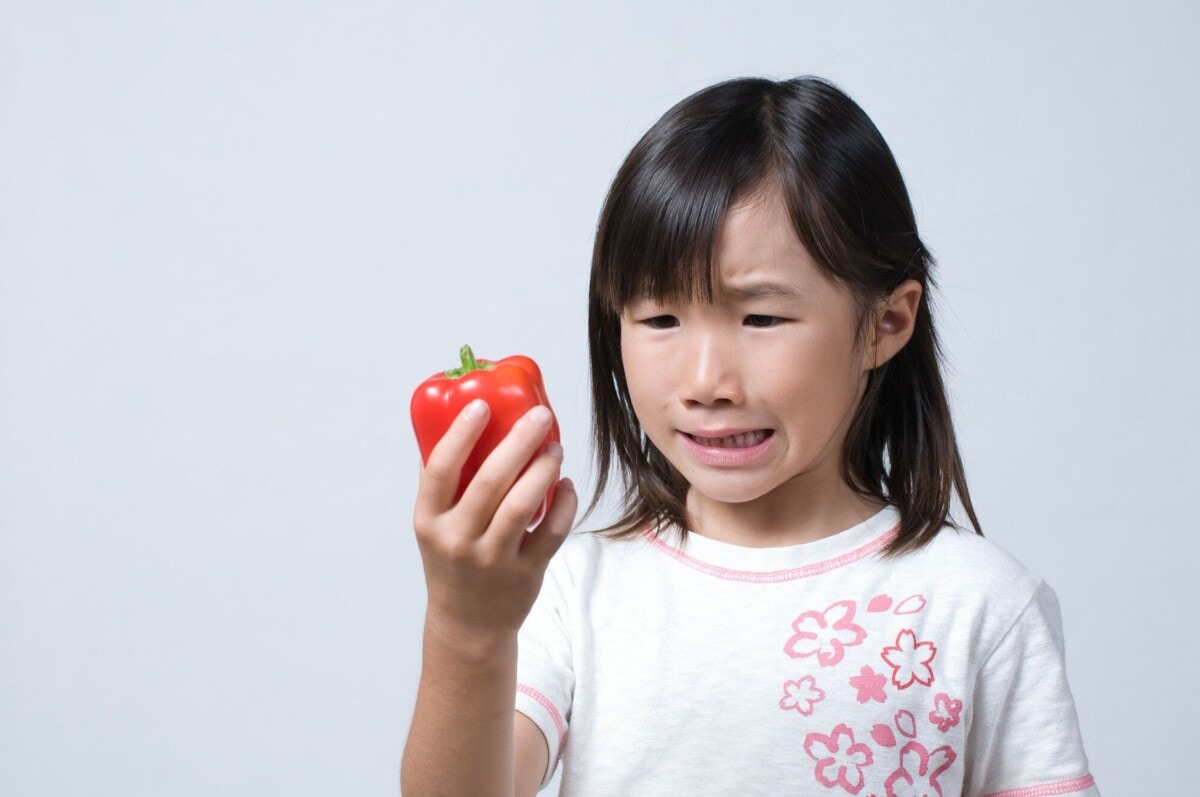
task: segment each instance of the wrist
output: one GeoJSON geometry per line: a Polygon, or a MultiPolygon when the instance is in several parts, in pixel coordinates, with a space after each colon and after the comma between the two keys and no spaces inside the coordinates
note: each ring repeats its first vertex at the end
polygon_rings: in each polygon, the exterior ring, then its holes
{"type": "Polygon", "coordinates": [[[474,625],[456,618],[444,616],[431,609],[427,612],[424,630],[424,643],[427,654],[435,652],[477,665],[502,661],[510,658],[515,661],[517,646],[517,632],[513,630],[474,625]]]}

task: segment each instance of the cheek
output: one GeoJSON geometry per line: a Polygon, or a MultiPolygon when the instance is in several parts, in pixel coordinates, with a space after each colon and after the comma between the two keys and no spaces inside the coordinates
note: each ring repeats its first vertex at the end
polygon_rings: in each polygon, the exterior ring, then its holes
{"type": "Polygon", "coordinates": [[[625,382],[634,413],[640,424],[644,427],[649,419],[646,414],[646,409],[649,404],[652,387],[648,380],[645,365],[639,358],[634,350],[622,344],[622,366],[624,370],[625,382]]]}
{"type": "Polygon", "coordinates": [[[754,375],[754,383],[760,390],[751,392],[761,395],[768,392],[783,410],[793,417],[814,419],[832,413],[836,413],[855,397],[858,387],[857,374],[850,365],[848,351],[844,351],[844,342],[810,338],[791,341],[784,352],[774,351],[767,360],[747,358],[748,372],[754,375]]]}
{"type": "MultiPolygon", "coordinates": [[[[640,431],[662,452],[669,451],[673,443],[675,432],[675,426],[672,419],[673,415],[669,407],[671,400],[662,379],[647,378],[630,381],[627,374],[627,382],[632,409],[640,427],[640,431]]],[[[643,372],[643,377],[648,377],[647,373],[643,372]]]]}
{"type": "Polygon", "coordinates": [[[632,395],[635,392],[642,394],[654,391],[663,378],[663,355],[650,346],[628,343],[623,335],[621,351],[622,361],[626,382],[632,395]]]}
{"type": "Polygon", "coordinates": [[[661,417],[661,412],[655,411],[662,403],[654,391],[653,386],[642,379],[632,378],[627,374],[627,382],[632,409],[640,425],[649,433],[654,427],[657,419],[661,417]]]}

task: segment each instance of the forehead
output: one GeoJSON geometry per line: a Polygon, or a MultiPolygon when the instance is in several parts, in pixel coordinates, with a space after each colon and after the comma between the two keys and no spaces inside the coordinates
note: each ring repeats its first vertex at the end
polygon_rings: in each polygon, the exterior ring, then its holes
{"type": "Polygon", "coordinates": [[[720,286],[726,291],[741,292],[757,285],[769,284],[779,287],[791,286],[801,293],[817,293],[832,287],[832,282],[805,247],[796,233],[786,205],[777,191],[755,196],[730,208],[720,226],[714,249],[720,286]]]}

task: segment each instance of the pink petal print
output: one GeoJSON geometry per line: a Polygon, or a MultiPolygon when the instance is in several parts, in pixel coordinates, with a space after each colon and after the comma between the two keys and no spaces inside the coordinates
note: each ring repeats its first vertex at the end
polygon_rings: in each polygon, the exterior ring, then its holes
{"type": "Polygon", "coordinates": [[[909,710],[901,710],[894,715],[894,721],[896,726],[900,733],[909,738],[915,738],[916,732],[916,721],[914,716],[909,710]]]}
{"type": "Polygon", "coordinates": [[[926,601],[923,595],[915,594],[903,600],[895,609],[893,613],[896,615],[903,615],[919,613],[926,607],[926,601]]]}
{"type": "Polygon", "coordinates": [[[875,724],[870,733],[875,742],[881,746],[886,747],[894,747],[897,743],[895,735],[889,726],[882,724],[875,724]]]}
{"type": "Polygon", "coordinates": [[[884,612],[891,608],[893,601],[891,597],[885,594],[880,594],[871,599],[868,605],[867,609],[869,613],[884,612]]]}

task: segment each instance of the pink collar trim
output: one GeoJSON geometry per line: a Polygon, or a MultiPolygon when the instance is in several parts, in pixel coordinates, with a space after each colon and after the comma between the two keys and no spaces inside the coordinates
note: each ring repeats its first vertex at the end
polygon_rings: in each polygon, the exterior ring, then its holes
{"type": "Polygon", "coordinates": [[[695,558],[662,540],[649,528],[643,533],[646,539],[661,551],[681,563],[702,573],[726,580],[756,583],[775,583],[805,578],[826,573],[872,555],[887,546],[898,534],[901,522],[896,522],[890,529],[859,547],[833,558],[793,568],[771,571],[750,571],[733,569],[711,564],[695,558]]]}

